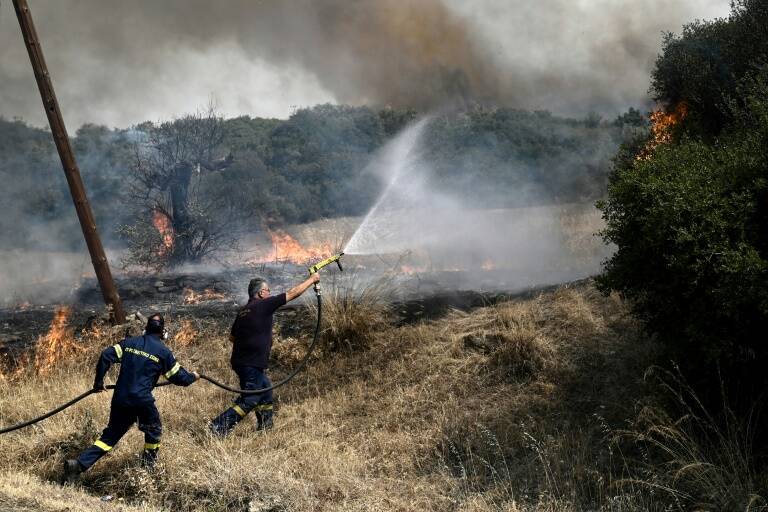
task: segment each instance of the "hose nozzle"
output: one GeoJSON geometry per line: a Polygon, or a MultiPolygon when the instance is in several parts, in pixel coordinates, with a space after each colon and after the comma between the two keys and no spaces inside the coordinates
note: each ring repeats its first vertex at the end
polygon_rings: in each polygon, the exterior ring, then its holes
{"type": "Polygon", "coordinates": [[[340,261],[341,257],[345,254],[342,252],[338,254],[330,257],[310,267],[309,267],[308,271],[310,275],[318,272],[319,270],[328,265],[335,262],[337,265],[340,271],[344,271],[340,261]]]}

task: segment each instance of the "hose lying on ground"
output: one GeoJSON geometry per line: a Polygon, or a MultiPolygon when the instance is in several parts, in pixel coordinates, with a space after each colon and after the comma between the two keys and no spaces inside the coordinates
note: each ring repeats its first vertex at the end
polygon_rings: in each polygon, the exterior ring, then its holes
{"type": "MultiPolygon", "coordinates": [[[[246,395],[260,394],[284,385],[291,381],[306,365],[318,341],[322,314],[322,304],[321,295],[318,290],[316,293],[317,301],[317,319],[313,339],[304,357],[288,376],[268,387],[252,390],[243,390],[231,387],[216,380],[204,374],[200,374],[200,379],[205,380],[222,389],[235,393],[246,395]]],[[[91,389],[74,398],[68,402],[38,417],[10,426],[0,429],[0,434],[11,432],[26,427],[44,420],[70,407],[85,398],[100,391],[95,389],[91,389]]],[[[160,383],[155,384],[155,387],[162,387],[172,383],[165,381],[160,383]]],[[[114,389],[116,385],[106,385],[106,389],[114,389]]]]}

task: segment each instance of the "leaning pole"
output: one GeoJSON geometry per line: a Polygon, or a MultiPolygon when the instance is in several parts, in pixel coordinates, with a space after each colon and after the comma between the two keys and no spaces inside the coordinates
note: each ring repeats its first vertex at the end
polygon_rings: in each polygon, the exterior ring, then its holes
{"type": "Polygon", "coordinates": [[[78,217],[105,303],[110,307],[113,321],[119,324],[125,322],[125,315],[96,226],[95,221],[82,181],[55,93],[28,5],[26,0],[13,0],[14,6],[31,62],[54,140],[60,157],[78,217]]]}

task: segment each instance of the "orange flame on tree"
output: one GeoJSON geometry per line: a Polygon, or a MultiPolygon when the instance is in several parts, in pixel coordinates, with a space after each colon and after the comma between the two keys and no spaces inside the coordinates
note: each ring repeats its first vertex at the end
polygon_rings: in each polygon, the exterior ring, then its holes
{"type": "Polygon", "coordinates": [[[654,150],[660,145],[672,142],[673,136],[673,128],[686,118],[688,111],[688,106],[686,102],[682,100],[671,113],[660,109],[655,111],[650,114],[651,126],[651,137],[646,145],[637,156],[636,160],[649,160],[654,150]]]}
{"type": "Polygon", "coordinates": [[[169,217],[164,213],[156,209],[153,212],[153,216],[152,221],[154,226],[161,236],[162,246],[158,252],[158,256],[166,256],[172,252],[174,244],[174,231],[169,217]]]}
{"type": "Polygon", "coordinates": [[[77,344],[73,337],[73,331],[68,326],[71,308],[67,306],[61,306],[56,309],[50,328],[46,335],[39,338],[35,349],[35,368],[38,374],[46,374],[55,366],[58,361],[74,353],[80,352],[85,349],[77,344]]]}

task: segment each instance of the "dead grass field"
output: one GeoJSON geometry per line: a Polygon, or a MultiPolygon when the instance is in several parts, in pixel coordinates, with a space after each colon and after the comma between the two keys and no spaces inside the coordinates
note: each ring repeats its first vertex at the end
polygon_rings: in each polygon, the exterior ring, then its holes
{"type": "MultiPolygon", "coordinates": [[[[463,511],[662,510],[646,486],[627,483],[626,462],[610,439],[636,415],[637,397],[643,396],[643,375],[656,350],[617,297],[602,297],[589,285],[543,294],[531,300],[513,301],[410,326],[383,326],[378,319],[368,347],[361,351],[321,351],[305,373],[277,392],[279,403],[274,430],[257,434],[254,419],[249,416],[227,440],[209,437],[205,424],[234,397],[203,381],[188,388],[164,387],[155,392],[165,427],[159,467],[152,475],[139,467],[137,456],[144,440],[135,428],[73,488],[56,487],[62,460],[89,445],[107,423],[109,395],[97,395],[40,424],[0,437],[0,507],[4,510],[127,510],[364,511],[458,510],[463,511]],[[115,496],[109,503],[97,500],[102,495],[115,496]]],[[[104,329],[83,337],[83,350],[62,361],[48,374],[37,378],[31,371],[0,382],[0,414],[4,426],[39,414],[91,387],[94,361],[100,349],[120,338],[104,329]]],[[[228,319],[219,323],[189,319],[199,332],[186,345],[170,342],[183,365],[234,383],[228,364],[228,319]]],[[[275,344],[273,379],[301,358],[306,340],[279,339],[275,344]]]]}

